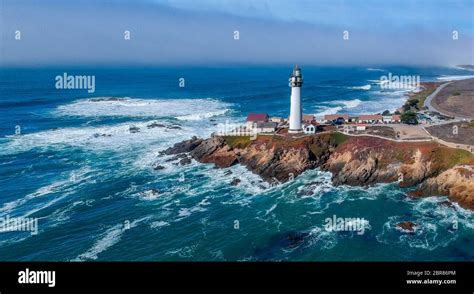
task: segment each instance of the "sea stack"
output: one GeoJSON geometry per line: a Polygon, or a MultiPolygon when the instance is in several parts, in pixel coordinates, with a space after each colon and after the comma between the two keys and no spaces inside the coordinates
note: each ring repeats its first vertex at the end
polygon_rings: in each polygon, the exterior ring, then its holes
{"type": "Polygon", "coordinates": [[[298,65],[295,65],[293,72],[289,80],[289,84],[291,88],[291,101],[289,123],[289,133],[298,133],[302,132],[302,121],[301,98],[301,89],[303,82],[301,71],[298,65]]]}

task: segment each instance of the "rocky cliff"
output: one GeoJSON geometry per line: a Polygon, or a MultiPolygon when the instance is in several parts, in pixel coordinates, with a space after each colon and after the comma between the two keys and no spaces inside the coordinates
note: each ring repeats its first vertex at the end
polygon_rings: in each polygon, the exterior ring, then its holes
{"type": "Polygon", "coordinates": [[[462,207],[474,210],[474,170],[472,166],[459,166],[447,170],[435,177],[428,179],[419,186],[416,191],[412,192],[410,195],[414,197],[421,197],[435,195],[448,195],[450,200],[458,203],[462,207]]]}
{"type": "Polygon", "coordinates": [[[326,133],[298,138],[275,136],[258,136],[256,140],[252,140],[248,137],[214,137],[207,139],[195,138],[179,143],[161,153],[169,155],[187,152],[197,161],[204,163],[213,163],[218,167],[224,168],[239,163],[269,182],[275,181],[284,182],[299,175],[306,170],[319,167],[332,173],[332,180],[335,185],[365,186],[380,183],[398,182],[401,187],[417,187],[410,195],[416,197],[436,195],[448,195],[450,199],[467,208],[474,209],[474,178],[472,170],[474,163],[473,157],[469,152],[445,147],[435,143],[401,143],[374,137],[349,137],[339,133],[326,133]]]}

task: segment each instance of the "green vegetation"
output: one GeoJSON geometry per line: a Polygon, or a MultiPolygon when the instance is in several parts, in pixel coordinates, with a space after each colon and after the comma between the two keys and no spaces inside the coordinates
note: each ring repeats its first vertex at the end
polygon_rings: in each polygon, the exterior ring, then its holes
{"type": "Polygon", "coordinates": [[[409,99],[406,103],[406,105],[408,105],[410,107],[414,107],[418,105],[419,101],[419,100],[415,98],[413,98],[409,99]]]}
{"type": "Polygon", "coordinates": [[[384,116],[389,116],[391,114],[389,110],[385,110],[382,114],[384,116]]]}
{"type": "Polygon", "coordinates": [[[470,122],[466,124],[468,127],[474,127],[474,121],[470,122]]]}
{"type": "Polygon", "coordinates": [[[324,154],[324,153],[327,149],[323,147],[316,144],[310,144],[309,147],[310,151],[317,157],[319,158],[320,156],[324,154]]]}
{"type": "Polygon", "coordinates": [[[426,98],[430,95],[435,91],[437,87],[435,85],[426,87],[421,91],[411,96],[411,98],[407,101],[403,107],[404,111],[417,111],[423,108],[426,98]]]}
{"type": "Polygon", "coordinates": [[[453,95],[451,96],[458,96],[462,94],[459,92],[455,92],[451,94],[453,95]]]}
{"type": "Polygon", "coordinates": [[[402,163],[406,161],[406,154],[408,154],[403,151],[397,151],[394,156],[394,157],[397,161],[402,162],[402,163]]]}
{"type": "Polygon", "coordinates": [[[405,111],[400,117],[401,122],[407,124],[418,124],[417,117],[416,113],[412,111],[405,111]]]}
{"type": "Polygon", "coordinates": [[[251,144],[250,136],[225,136],[224,138],[227,145],[228,145],[233,148],[237,148],[240,149],[245,148],[251,144]]]}
{"type": "Polygon", "coordinates": [[[438,147],[433,154],[435,161],[434,160],[435,168],[438,167],[441,169],[448,169],[460,164],[467,164],[473,161],[474,157],[469,151],[458,149],[443,147],[438,147]]]}
{"type": "Polygon", "coordinates": [[[347,141],[348,137],[348,136],[338,132],[332,132],[331,135],[331,142],[333,142],[337,145],[339,146],[340,145],[347,141]]]}
{"type": "Polygon", "coordinates": [[[417,108],[420,109],[424,106],[424,103],[427,97],[431,95],[436,89],[437,88],[435,85],[434,87],[427,89],[416,94],[415,96],[418,101],[418,103],[417,108]]]}

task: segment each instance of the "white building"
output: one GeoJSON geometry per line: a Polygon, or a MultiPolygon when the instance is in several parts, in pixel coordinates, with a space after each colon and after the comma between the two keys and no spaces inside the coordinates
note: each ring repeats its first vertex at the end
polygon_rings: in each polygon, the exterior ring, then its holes
{"type": "Polygon", "coordinates": [[[275,122],[257,122],[255,128],[257,133],[274,133],[277,127],[277,123],[275,122]]]}
{"type": "Polygon", "coordinates": [[[284,122],[284,119],[281,117],[271,117],[270,120],[271,122],[282,123],[284,122]]]}
{"type": "Polygon", "coordinates": [[[314,134],[316,131],[316,127],[314,125],[310,124],[306,124],[305,126],[304,124],[303,132],[306,134],[314,134]]]}
{"type": "Polygon", "coordinates": [[[324,117],[325,116],[315,116],[315,122],[319,124],[325,123],[326,121],[324,117]]]}
{"type": "Polygon", "coordinates": [[[392,123],[392,116],[390,115],[388,116],[384,116],[382,117],[383,121],[383,123],[392,123]]]}
{"type": "Polygon", "coordinates": [[[344,124],[346,125],[342,125],[343,131],[343,132],[348,133],[360,131],[365,131],[366,129],[366,125],[364,124],[344,124]]]}
{"type": "Polygon", "coordinates": [[[372,124],[379,123],[383,121],[383,119],[382,115],[361,115],[360,114],[358,123],[368,123],[372,124]]]}
{"type": "Polygon", "coordinates": [[[293,72],[289,80],[291,88],[291,96],[290,101],[291,99],[289,122],[289,133],[297,133],[302,132],[302,121],[301,98],[301,89],[303,81],[300,68],[296,64],[293,70],[293,72]]]}

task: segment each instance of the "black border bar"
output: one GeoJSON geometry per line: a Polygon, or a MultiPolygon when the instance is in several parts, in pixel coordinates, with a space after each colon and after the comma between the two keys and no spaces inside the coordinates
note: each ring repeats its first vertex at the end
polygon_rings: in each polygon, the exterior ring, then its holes
{"type": "Polygon", "coordinates": [[[461,288],[470,289],[470,294],[474,288],[474,263],[470,262],[0,262],[0,293],[8,293],[7,289],[25,289],[42,288],[42,290],[72,288],[204,288],[222,287],[245,288],[249,287],[282,288],[380,288],[415,289],[426,288],[432,290],[461,288]],[[55,288],[50,288],[45,284],[18,284],[19,273],[27,268],[31,271],[55,271],[55,288]],[[407,280],[455,280],[455,284],[438,285],[434,284],[408,285],[407,280]],[[408,273],[419,272],[424,274],[418,277],[408,273]]]}

